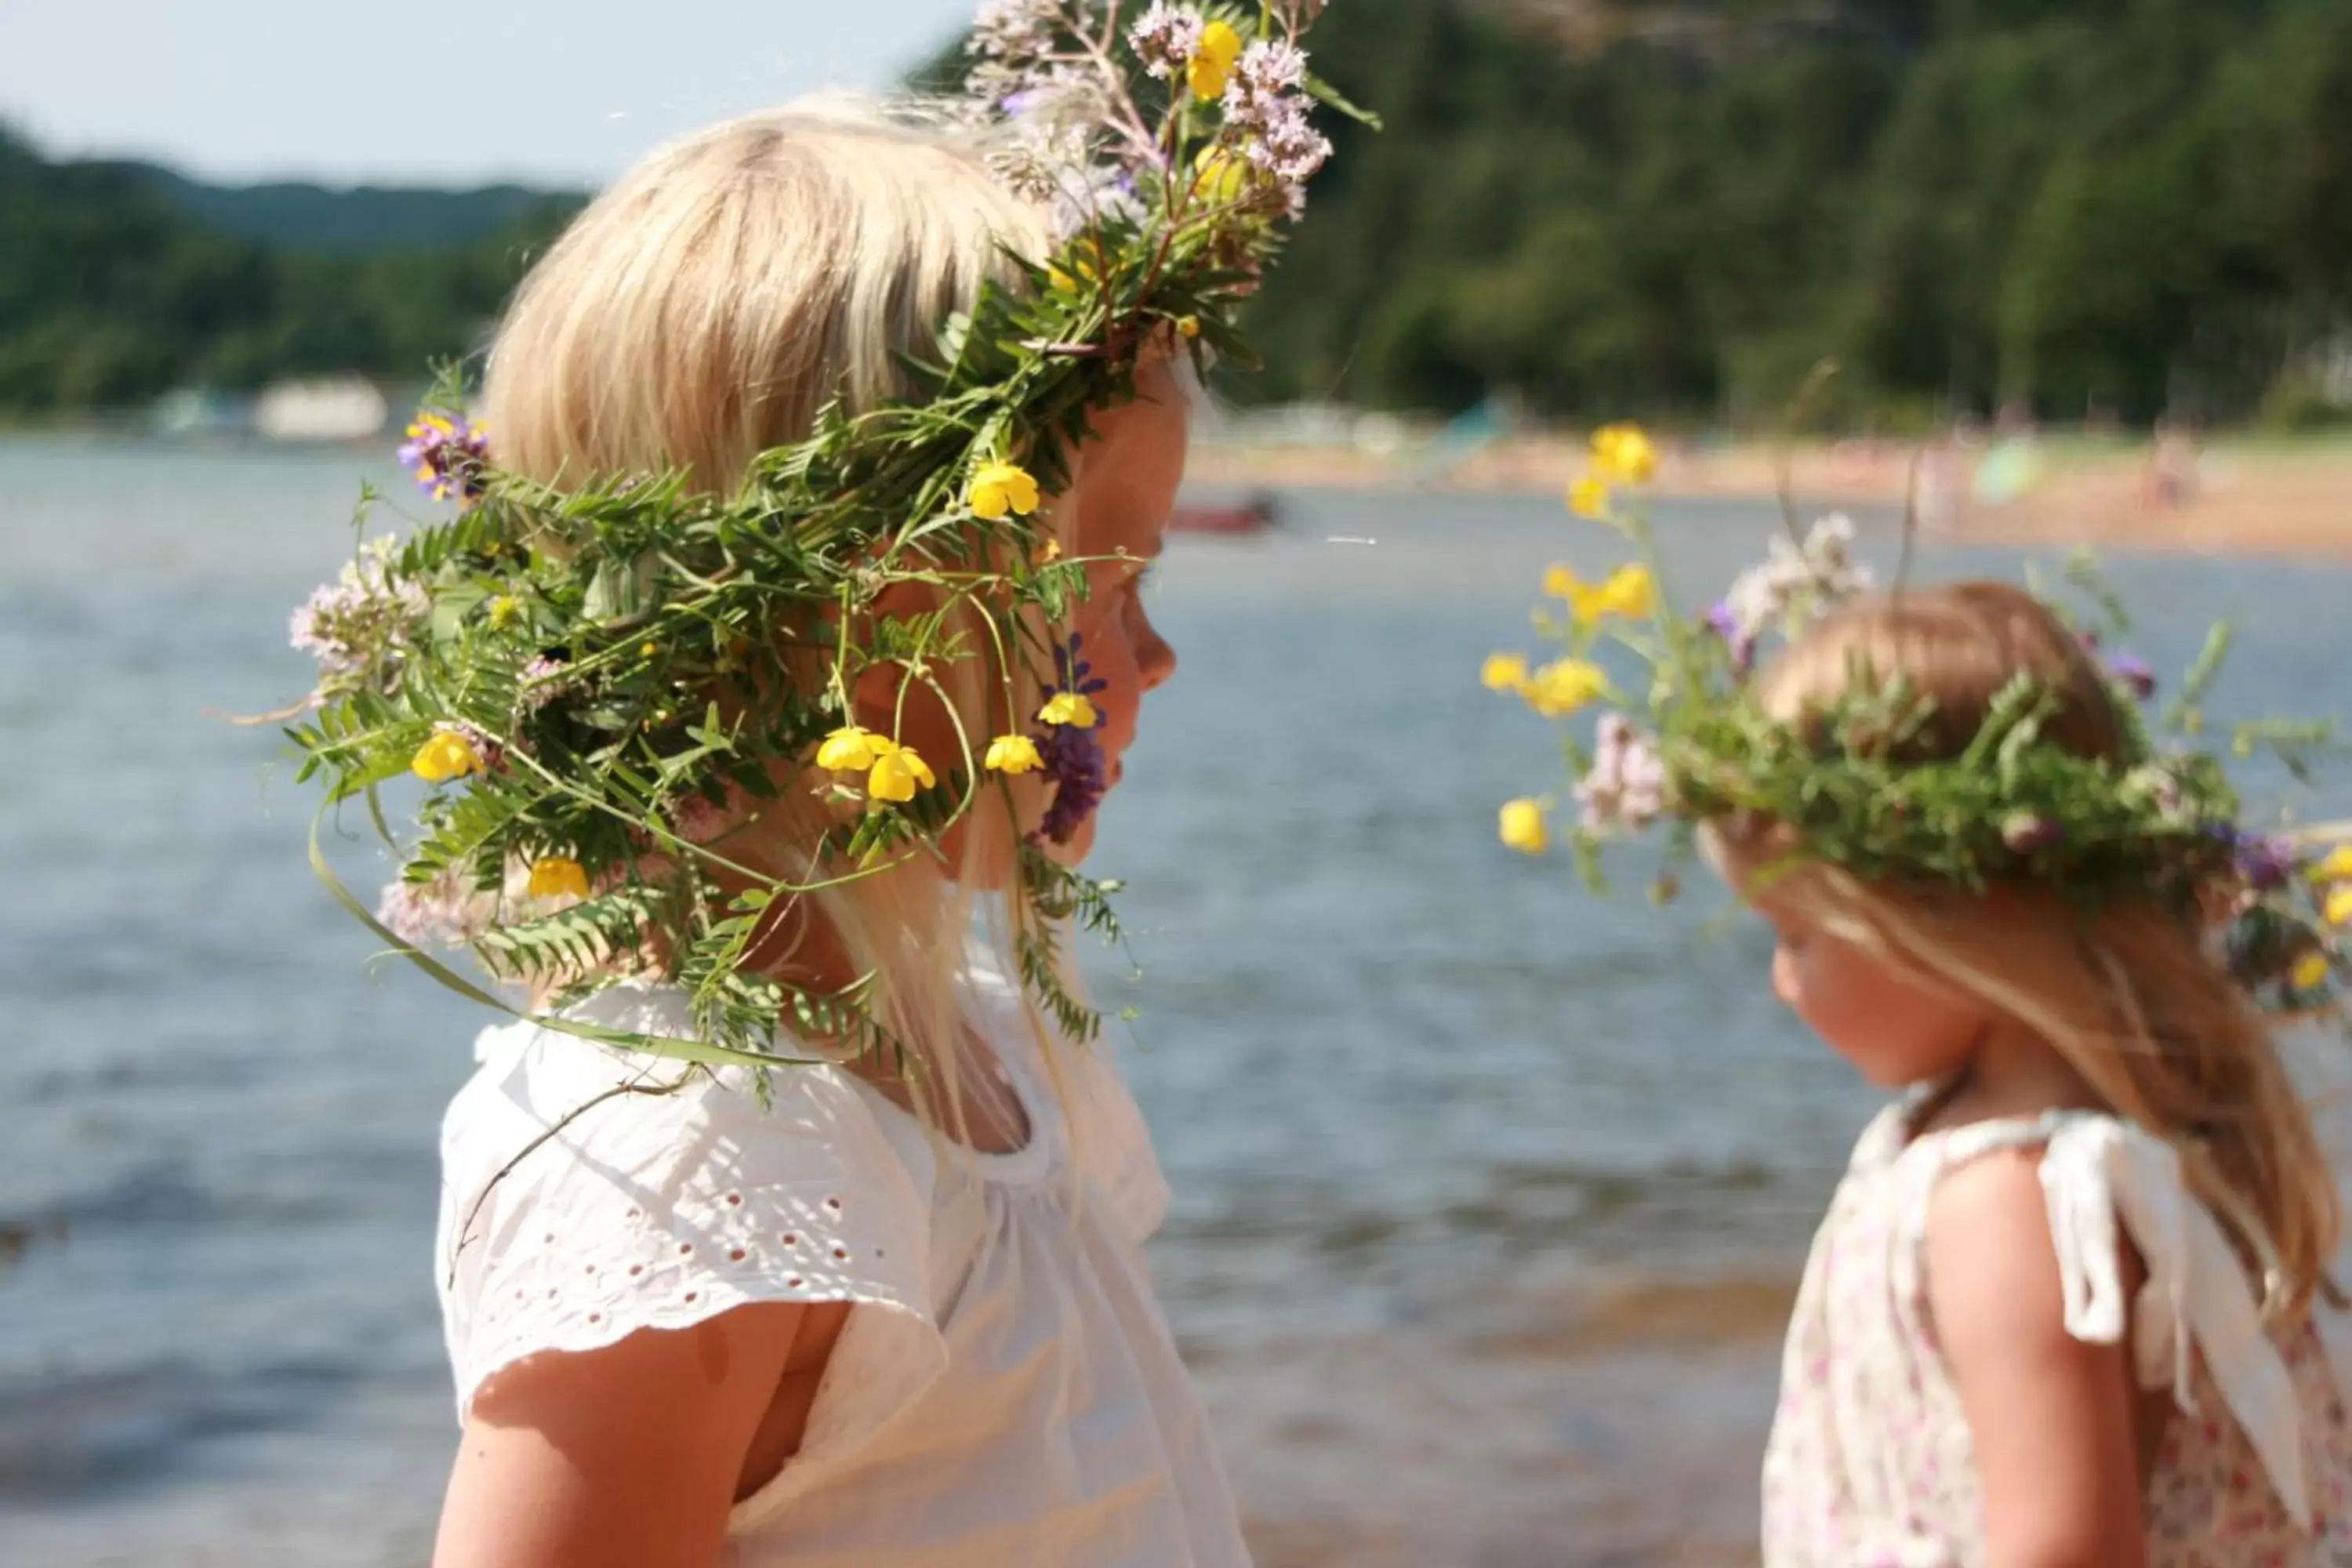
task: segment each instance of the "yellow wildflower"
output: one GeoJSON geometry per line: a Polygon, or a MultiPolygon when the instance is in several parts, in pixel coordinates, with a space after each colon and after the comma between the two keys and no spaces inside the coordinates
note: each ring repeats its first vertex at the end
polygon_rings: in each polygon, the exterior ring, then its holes
{"type": "Polygon", "coordinates": [[[1646,567],[1635,563],[1618,567],[1605,582],[1588,585],[1569,567],[1556,564],[1546,573],[1544,587],[1545,594],[1569,601],[1579,626],[1588,626],[1611,616],[1634,620],[1647,619],[1654,609],[1654,582],[1646,567]]]}
{"type": "Polygon", "coordinates": [[[1048,265],[1048,284],[1055,292],[1074,297],[1084,289],[1098,286],[1101,279],[1101,251],[1098,244],[1088,240],[1080,248],[1082,253],[1074,259],[1075,271],[1066,268],[1057,262],[1048,265]]]}
{"type": "Polygon", "coordinates": [[[585,870],[576,860],[561,858],[551,858],[536,861],[530,869],[527,890],[530,897],[536,899],[569,898],[574,900],[585,900],[590,893],[585,870]]]}
{"type": "Polygon", "coordinates": [[[872,800],[896,803],[912,800],[918,790],[934,787],[937,779],[924,760],[911,748],[892,744],[874,763],[868,775],[867,793],[872,800]]]}
{"type": "Polygon", "coordinates": [[[412,771],[428,783],[440,784],[483,771],[485,765],[479,753],[465,736],[451,731],[441,731],[430,737],[415,754],[412,762],[412,771]]]}
{"type": "Polygon", "coordinates": [[[520,599],[510,595],[501,595],[490,600],[488,605],[488,618],[493,629],[504,629],[511,626],[520,617],[522,608],[520,599]]]}
{"type": "Polygon", "coordinates": [[[1577,711],[1604,695],[1608,686],[1606,675],[1597,665],[1578,658],[1557,661],[1535,672],[1520,691],[1531,707],[1545,717],[1559,717],[1577,711]]]}
{"type": "Polygon", "coordinates": [[[2352,886],[2338,886],[2329,892],[2323,906],[2323,915],[2328,924],[2336,926],[2352,926],[2352,886]]]}
{"type": "Polygon", "coordinates": [[[1648,482],[1655,474],[1659,458],[1653,441],[1640,426],[1630,424],[1617,424],[1605,426],[1593,436],[1592,446],[1599,474],[1616,482],[1637,485],[1648,482]]]}
{"type": "Polygon", "coordinates": [[[1609,592],[1606,584],[1586,584],[1576,582],[1562,595],[1570,600],[1574,618],[1580,627],[1588,627],[1598,622],[1606,614],[1605,602],[1609,592]]]}
{"type": "Polygon", "coordinates": [[[1196,339],[1202,334],[1202,324],[1198,316],[1189,314],[1176,320],[1176,327],[1181,335],[1188,340],[1196,339]]]}
{"type": "Polygon", "coordinates": [[[2327,955],[2320,952],[2311,952],[2305,954],[2295,962],[2291,976],[2294,986],[2299,991],[2312,991],[2323,986],[2332,973],[2333,966],[2327,955]]]}
{"type": "Polygon", "coordinates": [[[2315,881],[2321,883],[2343,880],[2352,880],[2352,845],[2345,845],[2337,847],[2311,869],[2310,875],[2315,881]]]}
{"type": "Polygon", "coordinates": [[[1526,660],[1521,656],[1497,653],[1488,657],[1482,668],[1481,680],[1486,689],[1496,691],[1517,690],[1528,684],[1528,669],[1526,660]]]}
{"type": "Polygon", "coordinates": [[[820,746],[816,758],[817,766],[834,772],[853,772],[870,769],[892,743],[859,726],[851,725],[835,730],[820,746]]]}
{"type": "Polygon", "coordinates": [[[1654,610],[1654,582],[1647,567],[1635,563],[1619,567],[1597,592],[1593,604],[1599,616],[1615,616],[1631,620],[1646,620],[1654,610]]]}
{"type": "Polygon", "coordinates": [[[1075,692],[1061,692],[1054,694],[1038,713],[1038,721],[1047,725],[1090,729],[1098,722],[1099,714],[1087,697],[1075,692]]]}
{"type": "Polygon", "coordinates": [[[1498,825],[1500,840],[1507,847],[1527,855],[1541,855],[1549,846],[1549,834],[1545,805],[1533,798],[1519,798],[1507,803],[1500,808],[1498,825]]]}
{"type": "Polygon", "coordinates": [[[1034,478],[1018,465],[995,461],[982,467],[972,480],[967,500],[974,515],[986,520],[1000,520],[1010,514],[1025,516],[1035,510],[1040,502],[1040,489],[1034,478]]]}
{"type": "Polygon", "coordinates": [[[1239,199],[1246,187],[1251,171],[1249,162],[1239,153],[1212,145],[1202,149],[1195,162],[1195,194],[1219,205],[1230,204],[1239,199]]]}
{"type": "Polygon", "coordinates": [[[1049,538],[1045,542],[1038,556],[1040,563],[1050,563],[1062,559],[1063,550],[1058,540],[1049,538]]]}
{"type": "Polygon", "coordinates": [[[1009,734],[992,739],[985,755],[984,765],[987,770],[1010,774],[1022,774],[1040,770],[1045,763],[1033,740],[1024,735],[1009,734]]]}
{"type": "Polygon", "coordinates": [[[641,658],[654,658],[658,650],[658,645],[651,640],[641,645],[640,651],[641,658]]]}
{"type": "Polygon", "coordinates": [[[1210,22],[1202,30],[1199,47],[1187,67],[1188,80],[1195,98],[1206,101],[1223,97],[1244,48],[1243,38],[1228,22],[1218,20],[1210,22]]]}
{"type": "Polygon", "coordinates": [[[1609,481],[1596,475],[1588,475],[1572,482],[1569,491],[1569,504],[1575,516],[1589,520],[1601,520],[1609,516],[1611,494],[1609,481]]]}

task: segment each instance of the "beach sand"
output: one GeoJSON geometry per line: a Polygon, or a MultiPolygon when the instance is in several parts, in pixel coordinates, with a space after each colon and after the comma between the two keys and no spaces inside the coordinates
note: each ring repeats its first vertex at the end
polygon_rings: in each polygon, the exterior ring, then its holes
{"type": "MultiPolygon", "coordinates": [[[[1923,470],[1923,532],[1947,542],[2028,546],[2092,545],[2112,550],[2352,556],[2352,442],[2222,443],[2197,450],[2190,481],[2169,505],[2156,495],[2147,445],[2053,441],[2037,450],[2032,479],[2011,495],[1988,500],[1971,481],[1983,449],[1963,452],[1946,465],[1948,502],[1937,504],[1933,469],[1923,470]]],[[[1560,491],[1584,469],[1585,448],[1572,438],[1543,438],[1496,443],[1457,462],[1442,465],[1407,451],[1390,458],[1343,447],[1257,447],[1204,443],[1196,448],[1190,474],[1193,484],[1208,489],[1424,487],[1437,491],[1560,491]]],[[[1654,494],[1671,500],[1770,500],[1785,479],[1801,514],[1843,507],[1901,508],[1912,490],[1916,447],[1850,442],[1781,451],[1759,444],[1664,448],[1654,494]]]]}

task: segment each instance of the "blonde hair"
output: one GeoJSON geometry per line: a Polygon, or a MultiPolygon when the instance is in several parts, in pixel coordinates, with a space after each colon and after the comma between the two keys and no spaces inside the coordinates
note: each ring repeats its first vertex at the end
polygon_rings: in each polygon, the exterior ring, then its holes
{"type": "MultiPolygon", "coordinates": [[[[2323,1288],[2341,1227],[2340,1201],[2306,1107],[2282,1061],[2270,1025],[2207,947],[2200,914],[2148,897],[2084,907],[2051,889],[2011,884],[1979,894],[1955,888],[1864,882],[1833,867],[1811,865],[1774,887],[1908,976],[1989,1008],[2045,1040],[2111,1110],[2174,1144],[2191,1189],[2230,1226],[2262,1277],[2265,1309],[2276,1317],[2300,1314],[2323,1288]]],[[[1897,759],[1928,763],[1956,757],[1977,733],[2000,690],[2020,671],[2032,675],[2053,700],[2043,737],[2081,756],[2122,761],[2130,735],[2105,675],[2077,637],[2033,596],[2009,585],[1978,581],[1861,602],[1825,619],[1759,676],[1758,697],[1768,711],[1818,742],[1831,705],[1858,680],[1882,685],[1900,678],[1934,706],[1920,731],[1904,742],[1897,759]]],[[[1777,830],[1760,826],[1726,846],[1736,858],[1762,854],[1777,830]]]]}
{"type": "MultiPolygon", "coordinates": [[[[529,275],[488,353],[484,416],[503,467],[553,486],[674,468],[713,494],[734,491],[759,454],[803,437],[834,398],[856,414],[910,393],[904,362],[933,354],[940,323],[973,305],[986,282],[1018,283],[1014,257],[1042,257],[1050,242],[1049,218],[991,178],[982,151],[939,127],[839,99],[738,118],[655,153],[590,205],[529,275]]],[[[940,868],[918,856],[893,871],[803,895],[856,973],[875,975],[873,1018],[908,1051],[908,1089],[928,1124],[969,1133],[956,1072],[963,1010],[957,984],[973,932],[977,871],[1010,855],[1011,827],[976,812],[959,864],[940,868]]],[[[802,789],[761,805],[756,832],[728,837],[724,855],[782,879],[812,880],[832,810],[802,789]]],[[[985,713],[990,679],[966,659],[940,671],[949,700],[965,718],[985,713]]],[[[1030,1017],[1059,1089],[1047,1029],[1031,1004],[1030,1017]]],[[[998,948],[1008,945],[1004,919],[985,922],[998,948]]]]}
{"type": "Polygon", "coordinates": [[[533,269],[508,312],[490,354],[484,403],[502,466],[552,484],[570,477],[683,467],[710,490],[731,489],[756,455],[804,436],[822,405],[837,395],[856,412],[908,393],[903,359],[930,354],[941,322],[973,303],[984,280],[1015,281],[1008,252],[1039,257],[1050,242],[1048,215],[1014,196],[989,175],[982,151],[942,130],[839,99],[740,117],[656,152],[593,201],[533,269]]]}

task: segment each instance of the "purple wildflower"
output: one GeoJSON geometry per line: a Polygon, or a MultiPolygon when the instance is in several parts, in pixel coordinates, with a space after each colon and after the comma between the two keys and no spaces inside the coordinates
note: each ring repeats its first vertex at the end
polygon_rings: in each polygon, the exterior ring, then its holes
{"type": "Polygon", "coordinates": [[[1585,777],[1573,791],[1582,808],[1582,826],[1591,831],[1639,830],[1665,812],[1666,769],[1653,742],[1620,714],[1603,715],[1598,725],[1594,762],[1585,777]]]}
{"type": "Polygon", "coordinates": [[[1049,88],[1056,69],[1051,63],[1057,25],[1065,19],[1061,0],[988,0],[981,8],[966,49],[974,61],[966,83],[966,98],[983,123],[1000,114],[1027,115],[1035,100],[1029,95],[1049,88]]]}
{"type": "Polygon", "coordinates": [[[1732,606],[1727,601],[1719,601],[1707,611],[1705,619],[1706,626],[1721,639],[1730,653],[1735,673],[1743,677],[1749,673],[1754,664],[1757,639],[1752,632],[1743,629],[1732,606]]]}
{"type": "Polygon", "coordinates": [[[2126,653],[2119,653],[2105,659],[2106,671],[2113,681],[2130,692],[2137,700],[2145,702],[2154,698],[2158,680],[2153,669],[2146,661],[2126,653]]]}
{"type": "MultiPolygon", "coordinates": [[[[1066,846],[1097,808],[1108,789],[1107,760],[1092,729],[1056,723],[1034,739],[1038,748],[1045,777],[1055,786],[1055,797],[1041,821],[1036,837],[1066,846]]],[[[1083,637],[1074,632],[1055,652],[1060,691],[1087,699],[1108,689],[1108,681],[1092,675],[1091,666],[1083,658],[1083,637]]]]}
{"type": "Polygon", "coordinates": [[[483,495],[489,458],[487,431],[460,416],[426,411],[407,426],[408,442],[398,449],[400,463],[414,469],[418,485],[438,501],[457,496],[468,504],[483,495]]]}
{"type": "Polygon", "coordinates": [[[1108,681],[1099,678],[1092,678],[1091,666],[1082,658],[1082,635],[1073,632],[1065,645],[1055,648],[1056,671],[1061,689],[1089,698],[1108,689],[1108,681]]]}
{"type": "Polygon", "coordinates": [[[2277,838],[2248,836],[2239,838],[2235,847],[2236,866],[2248,889],[2259,892],[2273,891],[2287,885],[2298,862],[2292,845],[2277,838]]]}
{"type": "Polygon", "coordinates": [[[1063,62],[1047,62],[1013,70],[989,63],[973,74],[974,90],[990,94],[988,100],[1007,119],[1003,133],[993,137],[987,159],[991,170],[1014,190],[1035,200],[1061,202],[1075,188],[1092,190],[1092,147],[1111,110],[1106,90],[1097,73],[1063,62]]]}
{"type": "Polygon", "coordinates": [[[1036,835],[1059,845],[1067,845],[1099,806],[1108,788],[1105,753],[1090,731],[1066,725],[1051,727],[1037,742],[1045,776],[1056,786],[1054,799],[1042,819],[1036,835]]]}

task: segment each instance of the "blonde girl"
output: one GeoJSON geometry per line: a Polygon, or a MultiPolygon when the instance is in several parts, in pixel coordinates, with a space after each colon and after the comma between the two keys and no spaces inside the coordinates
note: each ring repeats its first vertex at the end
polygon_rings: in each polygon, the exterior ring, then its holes
{"type": "MultiPolygon", "coordinates": [[[[1764,1556],[1772,1564],[2203,1565],[2352,1562],[2352,1440],[2312,1315],[2341,1234],[2336,1187],[2265,1022],[2208,947],[2199,913],[2148,897],[2084,904],[2058,887],[1870,882],[1802,856],[1778,824],[1709,829],[1712,852],[1776,932],[1772,981],[1779,998],[1873,1082],[1903,1094],[1864,1133],[1813,1246],[1791,1325],[1765,1475],[1764,1556]]],[[[1979,582],[1854,603],[1817,624],[1757,678],[1766,712],[1813,743],[1855,683],[1905,682],[1932,706],[1892,760],[1925,763],[1959,759],[2012,679],[2027,675],[2053,698],[2042,741],[2087,758],[2122,759],[2128,739],[2109,679],[2073,633],[2028,594],[1979,582]]]]}
{"type": "MultiPolygon", "coordinates": [[[[909,1568],[1244,1563],[1233,1499],[1141,1259],[1167,1200],[1139,1116],[1107,1062],[1057,1041],[972,916],[998,909],[1018,841],[1048,810],[1048,791],[1019,777],[1011,828],[975,813],[941,837],[940,854],[798,899],[762,937],[758,966],[814,994],[867,983],[876,1016],[908,1055],[771,1072],[682,1070],[520,1024],[488,1031],[444,1127],[443,1305],[464,1433],[441,1523],[436,1568],[709,1568],[714,1563],[909,1568]]],[[[593,203],[529,277],[489,355],[486,416],[501,466],[546,483],[678,468],[710,494],[730,494],[758,454],[801,439],[829,398],[857,411],[906,394],[906,363],[940,356],[939,327],[1051,247],[1045,214],[1003,188],[978,153],[947,133],[839,109],[808,108],[733,121],[656,154],[593,203]]],[[[1171,360],[1145,355],[1134,401],[1093,411],[1062,494],[1045,499],[1053,552],[1095,563],[1072,621],[1101,756],[1095,788],[1115,787],[1146,696],[1174,669],[1139,596],[1182,473],[1188,405],[1171,360]]],[[[1001,694],[1003,670],[984,658],[933,692],[877,665],[848,692],[851,723],[933,758],[958,756],[1042,693],[1001,694]]],[[[764,876],[804,877],[835,808],[803,786],[687,829],[764,876]]],[[[694,1033],[681,993],[630,980],[584,1003],[579,1019],[642,1035],[694,1033]]],[[[1075,826],[1058,853],[1083,857],[1092,827],[1075,826]]]]}

